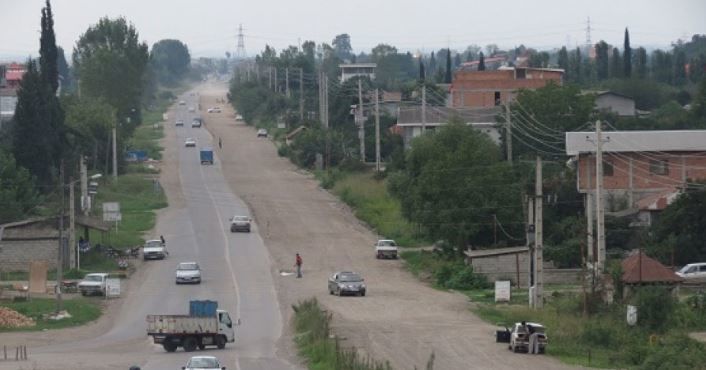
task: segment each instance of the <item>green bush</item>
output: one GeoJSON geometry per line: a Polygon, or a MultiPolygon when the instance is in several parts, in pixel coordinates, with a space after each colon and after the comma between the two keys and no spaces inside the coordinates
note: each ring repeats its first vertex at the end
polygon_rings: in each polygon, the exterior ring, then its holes
{"type": "Polygon", "coordinates": [[[675,370],[706,369],[706,349],[704,345],[692,339],[685,335],[674,335],[666,338],[646,353],[646,357],[639,368],[645,370],[671,369],[675,370]]]}
{"type": "Polygon", "coordinates": [[[669,289],[665,287],[655,286],[640,287],[635,298],[638,309],[638,321],[639,325],[655,331],[662,332],[667,328],[676,306],[675,301],[669,289]]]}
{"type": "Polygon", "coordinates": [[[449,261],[449,262],[442,264],[434,273],[436,284],[441,287],[448,289],[464,290],[481,289],[491,287],[485,276],[474,274],[472,266],[468,265],[461,261],[449,261]]]}

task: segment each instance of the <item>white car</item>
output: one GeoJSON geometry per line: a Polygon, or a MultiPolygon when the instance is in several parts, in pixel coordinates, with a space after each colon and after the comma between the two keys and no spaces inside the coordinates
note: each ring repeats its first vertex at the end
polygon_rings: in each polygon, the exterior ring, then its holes
{"type": "Polygon", "coordinates": [[[183,100],[181,100],[180,102],[179,100],[179,105],[184,105],[187,103],[183,100]]]}
{"type": "Polygon", "coordinates": [[[106,289],[106,280],[110,274],[107,273],[91,273],[84,276],[83,280],[78,284],[78,288],[83,296],[96,294],[101,295],[105,295],[106,289]]]}
{"type": "Polygon", "coordinates": [[[183,262],[178,264],[176,272],[176,284],[187,283],[201,284],[201,271],[198,263],[194,262],[183,262]]]}
{"type": "Polygon", "coordinates": [[[185,147],[195,147],[196,145],[196,140],[192,138],[188,137],[190,138],[186,138],[184,144],[185,142],[185,147]]]}
{"type": "Polygon", "coordinates": [[[235,117],[235,120],[238,121],[243,121],[243,116],[239,114],[238,113],[235,117]]]}
{"type": "Polygon", "coordinates": [[[388,258],[397,259],[398,255],[398,246],[394,240],[389,240],[383,239],[378,241],[375,245],[375,250],[376,258],[379,259],[384,258],[388,258]]]}
{"type": "Polygon", "coordinates": [[[189,107],[188,110],[190,112],[195,112],[195,108],[193,107],[189,107]]]}
{"type": "Polygon", "coordinates": [[[692,263],[686,265],[676,272],[677,275],[686,280],[706,280],[706,263],[692,263]]]}
{"type": "Polygon", "coordinates": [[[179,127],[180,126],[184,126],[184,121],[182,120],[178,120],[175,122],[175,126],[179,127]]]}
{"type": "Polygon", "coordinates": [[[207,110],[208,113],[221,113],[221,108],[219,107],[212,107],[207,110]]]}
{"type": "Polygon", "coordinates": [[[268,133],[266,129],[262,128],[257,131],[257,137],[265,137],[265,139],[268,135],[268,133]]]}
{"type": "Polygon", "coordinates": [[[143,260],[154,259],[165,259],[168,254],[165,244],[159,239],[149,240],[144,244],[143,251],[143,260]]]}
{"type": "Polygon", "coordinates": [[[231,224],[230,229],[231,232],[243,231],[247,232],[251,232],[251,221],[250,217],[246,216],[240,216],[236,215],[230,219],[231,224]]]}
{"type": "Polygon", "coordinates": [[[510,338],[510,342],[508,348],[514,352],[518,352],[521,350],[528,352],[529,348],[529,341],[530,331],[534,331],[538,334],[539,350],[540,353],[545,353],[546,348],[548,341],[544,326],[537,323],[528,322],[523,325],[520,323],[515,323],[511,331],[510,338]]]}
{"type": "Polygon", "coordinates": [[[182,367],[182,370],[225,370],[226,368],[224,365],[222,368],[218,360],[215,356],[194,356],[189,359],[186,366],[182,367]]]}

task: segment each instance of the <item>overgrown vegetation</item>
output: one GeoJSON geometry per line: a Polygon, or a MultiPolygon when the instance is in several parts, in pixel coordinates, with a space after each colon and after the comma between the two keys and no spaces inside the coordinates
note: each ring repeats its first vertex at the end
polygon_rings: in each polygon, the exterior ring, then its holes
{"type": "Polygon", "coordinates": [[[330,326],[331,315],[323,311],[316,299],[312,298],[292,306],[294,313],[294,324],[296,335],[295,340],[300,353],[308,360],[308,368],[312,370],[326,370],[330,369],[347,370],[392,370],[389,363],[361,357],[354,348],[345,349],[341,347],[338,339],[332,338],[330,326]]]}
{"type": "Polygon", "coordinates": [[[78,298],[63,300],[63,308],[73,317],[60,320],[51,320],[45,316],[56,312],[56,302],[54,299],[34,298],[28,301],[20,302],[0,303],[1,306],[7,307],[35,320],[36,326],[17,328],[10,328],[0,327],[0,332],[19,331],[40,331],[50,329],[57,329],[75,326],[82,325],[95,320],[101,315],[101,309],[97,301],[86,298],[80,297],[78,298]]]}

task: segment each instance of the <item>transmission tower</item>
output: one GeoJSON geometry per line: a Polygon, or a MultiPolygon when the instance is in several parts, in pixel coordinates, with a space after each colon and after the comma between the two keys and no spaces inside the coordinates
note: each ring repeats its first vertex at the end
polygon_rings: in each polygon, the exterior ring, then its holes
{"type": "Polygon", "coordinates": [[[238,32],[237,47],[235,57],[237,59],[245,59],[247,56],[245,48],[243,31],[242,24],[240,24],[239,27],[238,32]]]}
{"type": "Polygon", "coordinates": [[[586,46],[589,47],[592,45],[591,38],[591,32],[590,17],[587,17],[586,28],[586,46]]]}

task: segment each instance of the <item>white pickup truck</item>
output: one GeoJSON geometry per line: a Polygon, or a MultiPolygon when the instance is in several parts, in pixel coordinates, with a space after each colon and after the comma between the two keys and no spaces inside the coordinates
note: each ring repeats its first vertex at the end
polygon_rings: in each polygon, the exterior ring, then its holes
{"type": "Polygon", "coordinates": [[[108,273],[90,273],[85,275],[82,281],[78,283],[78,288],[80,292],[83,296],[92,295],[105,295],[107,287],[106,281],[109,275],[108,273]]]}
{"type": "Polygon", "coordinates": [[[377,241],[375,245],[375,254],[377,259],[385,258],[389,258],[398,259],[398,246],[394,240],[382,239],[377,241]]]}
{"type": "Polygon", "coordinates": [[[165,243],[163,243],[159,238],[154,240],[149,240],[144,244],[143,251],[143,260],[154,259],[164,259],[168,254],[165,243]]]}
{"type": "Polygon", "coordinates": [[[217,303],[212,301],[190,301],[190,311],[189,315],[147,315],[147,335],[153,337],[154,344],[161,344],[166,352],[174,352],[179,347],[183,347],[185,352],[190,352],[198,348],[202,350],[208,345],[213,345],[220,349],[225,348],[227,342],[235,342],[235,331],[234,326],[239,324],[240,320],[233,322],[228,312],[217,308],[217,303]],[[194,310],[195,306],[199,310],[194,310]]]}

